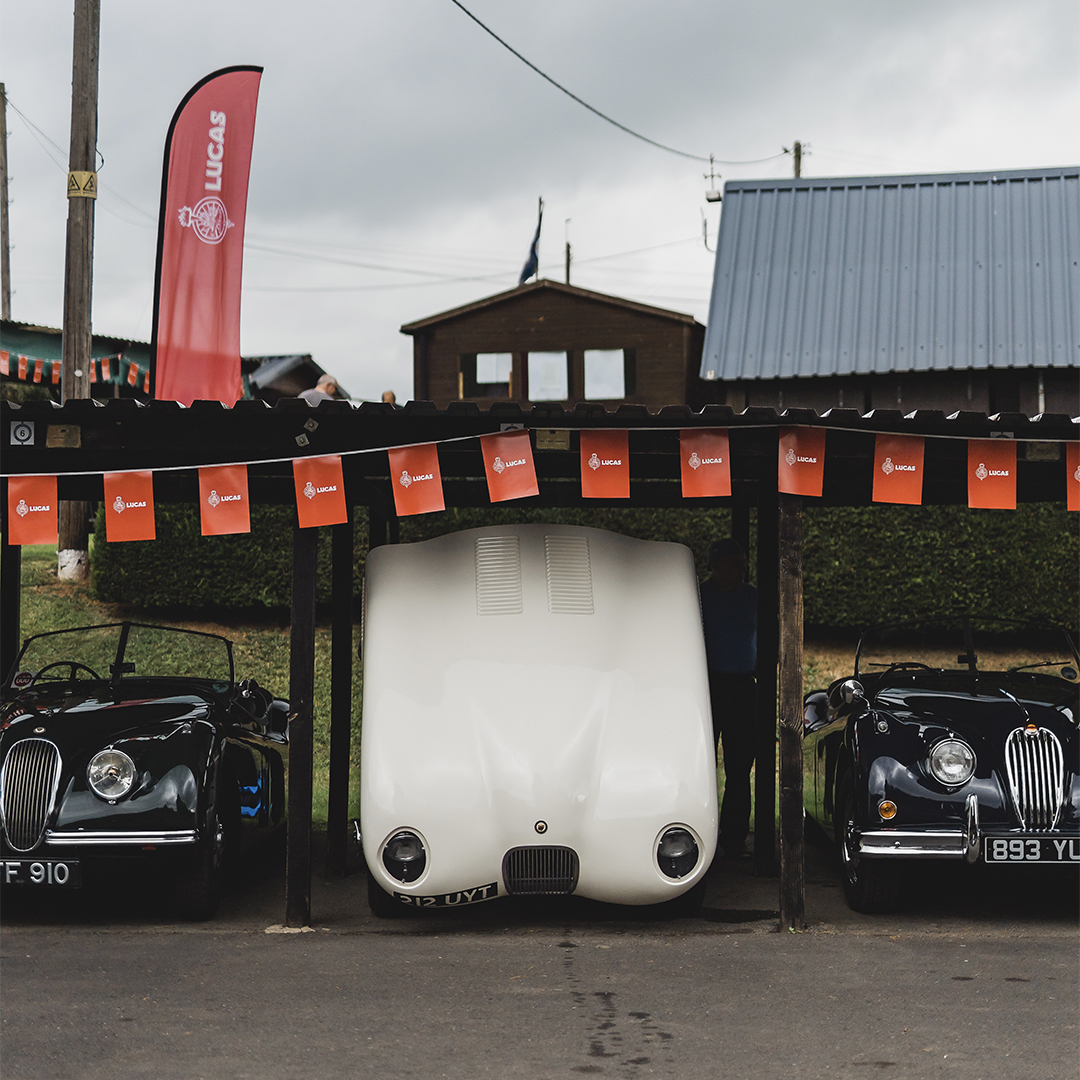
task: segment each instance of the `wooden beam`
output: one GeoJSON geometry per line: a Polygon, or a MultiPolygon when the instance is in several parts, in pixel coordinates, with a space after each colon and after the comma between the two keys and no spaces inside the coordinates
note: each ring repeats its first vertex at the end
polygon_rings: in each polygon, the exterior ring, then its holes
{"type": "Polygon", "coordinates": [[[758,703],[755,777],[754,852],[754,870],[758,876],[773,876],[777,869],[776,852],[777,840],[775,806],[776,800],[777,663],[779,646],[777,549],[778,539],[778,507],[774,481],[763,482],[759,486],[757,525],[758,646],[757,651],[757,683],[758,703]]]}
{"type": "Polygon", "coordinates": [[[350,505],[348,523],[332,526],[332,648],[331,671],[331,713],[327,840],[328,874],[333,877],[345,877],[346,865],[352,718],[353,630],[353,530],[352,509],[350,505]]]}
{"type": "Polygon", "coordinates": [[[294,526],[291,641],[290,646],[290,699],[287,856],[286,865],[286,926],[306,927],[311,921],[313,744],[314,656],[317,553],[318,529],[294,526]]]}
{"type": "Polygon", "coordinates": [[[803,530],[801,496],[779,494],[779,597],[780,629],[779,669],[780,759],[780,928],[805,929],[805,861],[803,807],[803,696],[802,679],[803,657],[803,609],[802,564],[803,530]]]}
{"type": "MultiPolygon", "coordinates": [[[[20,619],[21,583],[21,546],[9,544],[6,528],[0,546],[0,679],[5,678],[11,669],[19,650],[21,630],[20,619]]],[[[4,512],[6,517],[8,480],[4,479],[2,494],[4,501],[4,512]]]]}

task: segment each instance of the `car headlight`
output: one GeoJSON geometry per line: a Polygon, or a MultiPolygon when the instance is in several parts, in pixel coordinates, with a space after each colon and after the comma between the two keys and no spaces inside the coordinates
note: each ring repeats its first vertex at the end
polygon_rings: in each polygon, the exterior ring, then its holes
{"type": "Polygon", "coordinates": [[[960,739],[950,738],[941,741],[934,745],[929,754],[929,767],[933,776],[944,785],[954,787],[966,783],[974,773],[976,762],[975,753],[969,745],[960,739]]]}
{"type": "Polygon", "coordinates": [[[125,796],[131,789],[135,781],[136,771],[132,759],[122,752],[114,749],[98,752],[90,761],[87,772],[88,783],[95,794],[106,800],[115,801],[125,796]]]}
{"type": "Polygon", "coordinates": [[[690,873],[698,863],[699,851],[697,841],[688,829],[681,827],[670,827],[662,835],[658,843],[656,857],[661,871],[670,878],[679,879],[690,873]]]}
{"type": "Polygon", "coordinates": [[[391,876],[404,883],[416,881],[422,874],[426,865],[426,852],[423,842],[419,836],[412,832],[403,830],[393,835],[384,846],[382,857],[383,864],[391,876]]]}

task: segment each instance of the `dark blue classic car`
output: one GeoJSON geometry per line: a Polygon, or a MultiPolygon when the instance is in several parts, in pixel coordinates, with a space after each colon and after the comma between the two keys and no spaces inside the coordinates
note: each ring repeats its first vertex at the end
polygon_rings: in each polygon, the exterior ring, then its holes
{"type": "Polygon", "coordinates": [[[1080,660],[1071,637],[1063,631],[960,617],[875,630],[862,636],[851,676],[805,698],[804,793],[806,815],[832,838],[838,853],[846,898],[853,909],[863,912],[885,911],[894,901],[901,865],[910,859],[948,859],[1036,867],[1080,865],[1080,660]]]}
{"type": "Polygon", "coordinates": [[[118,858],[139,859],[174,876],[176,901],[188,918],[210,918],[215,912],[224,877],[249,842],[284,829],[288,707],[250,679],[236,683],[231,642],[217,635],[126,622],[46,633],[28,639],[5,682],[0,717],[0,888],[77,888],[89,863],[116,868],[118,858]]]}

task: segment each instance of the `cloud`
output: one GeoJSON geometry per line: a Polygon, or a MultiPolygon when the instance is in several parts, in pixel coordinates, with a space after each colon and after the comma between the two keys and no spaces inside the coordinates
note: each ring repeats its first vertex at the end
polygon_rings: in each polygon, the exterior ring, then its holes
{"type": "MultiPolygon", "coordinates": [[[[411,342],[397,332],[400,325],[514,285],[533,233],[538,195],[547,202],[540,256],[544,274],[562,279],[564,239],[573,245],[572,281],[705,318],[712,260],[701,239],[703,217],[714,239],[718,209],[703,202],[707,164],[665,153],[605,123],[532,71],[447,0],[386,4],[315,0],[305,5],[192,0],[180,10],[137,0],[112,0],[102,8],[99,113],[102,194],[96,210],[95,330],[149,337],[162,150],[171,115],[188,88],[212,70],[242,62],[264,65],[249,199],[242,343],[245,353],[310,352],[355,394],[374,397],[391,385],[402,399],[411,389],[411,342]]],[[[908,0],[903,4],[831,0],[740,3],[724,0],[550,2],[533,6],[464,0],[470,10],[525,57],[590,105],[645,136],[697,156],[740,161],[777,155],[796,138],[808,143],[807,175],[959,171],[1067,164],[1080,160],[1080,7],[1065,0],[908,0]]],[[[70,2],[6,0],[0,60],[11,102],[63,149],[47,152],[17,114],[9,112],[15,317],[55,325],[61,320],[71,62],[70,2]]],[[[759,164],[717,167],[725,179],[791,174],[790,155],[759,164]]]]}

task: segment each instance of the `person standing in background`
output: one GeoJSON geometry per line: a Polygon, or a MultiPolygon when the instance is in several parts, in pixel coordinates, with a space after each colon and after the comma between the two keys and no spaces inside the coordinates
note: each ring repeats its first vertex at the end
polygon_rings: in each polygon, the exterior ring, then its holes
{"type": "Polygon", "coordinates": [[[719,824],[719,843],[728,857],[736,858],[746,854],[751,804],[750,775],[755,756],[757,612],[757,589],[746,581],[747,558],[740,546],[730,538],[712,543],[709,552],[710,576],[699,585],[709,676],[714,742],[722,744],[725,781],[719,824]]]}

